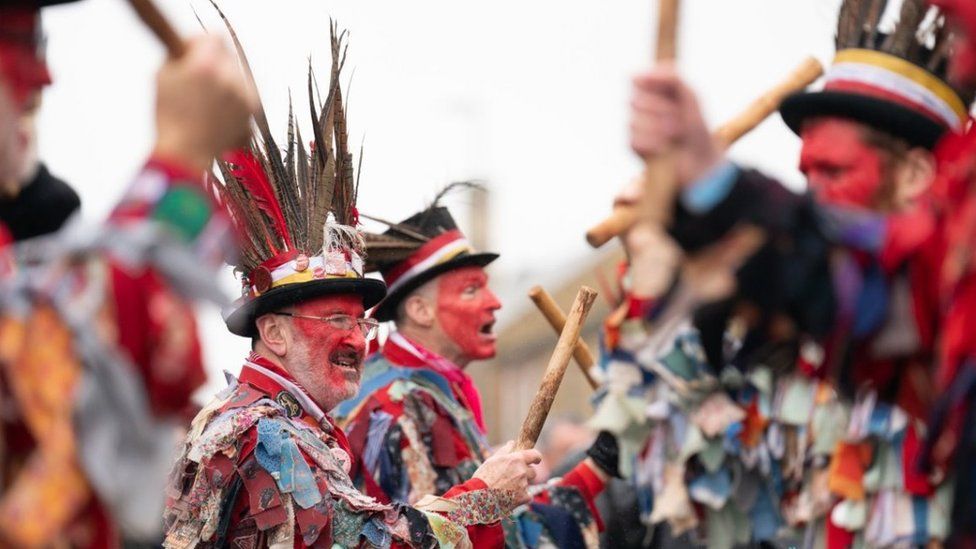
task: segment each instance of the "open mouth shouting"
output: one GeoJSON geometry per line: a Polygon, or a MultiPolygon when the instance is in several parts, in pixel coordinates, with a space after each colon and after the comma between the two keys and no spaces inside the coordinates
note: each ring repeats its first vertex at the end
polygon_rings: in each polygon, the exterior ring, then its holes
{"type": "Polygon", "coordinates": [[[493,342],[496,340],[496,336],[493,332],[493,328],[496,321],[493,317],[492,319],[482,324],[479,329],[479,334],[482,339],[493,342]]]}
{"type": "Polygon", "coordinates": [[[353,377],[357,379],[360,375],[364,356],[362,352],[357,351],[350,347],[343,347],[332,352],[329,357],[330,366],[339,369],[345,373],[347,377],[353,377]]]}

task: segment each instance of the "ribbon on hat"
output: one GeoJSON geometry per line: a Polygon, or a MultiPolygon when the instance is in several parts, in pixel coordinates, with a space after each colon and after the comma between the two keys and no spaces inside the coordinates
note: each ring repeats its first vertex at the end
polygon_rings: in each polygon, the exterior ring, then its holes
{"type": "Polygon", "coordinates": [[[317,280],[363,278],[363,259],[355,250],[345,249],[312,256],[294,252],[290,252],[265,262],[249,274],[245,280],[244,292],[252,297],[256,297],[272,289],[287,285],[311,282],[317,280]]]}
{"type": "Polygon", "coordinates": [[[468,241],[459,230],[451,230],[435,237],[421,247],[409,258],[398,265],[388,273],[383,274],[388,284],[390,294],[423,272],[431,268],[455,258],[463,253],[473,253],[473,248],[468,241]]]}
{"type": "Polygon", "coordinates": [[[967,118],[967,110],[963,101],[947,83],[924,69],[908,61],[886,53],[867,49],[853,48],[839,51],[826,75],[825,90],[848,91],[877,97],[895,102],[918,111],[954,130],[961,130],[967,118]]]}

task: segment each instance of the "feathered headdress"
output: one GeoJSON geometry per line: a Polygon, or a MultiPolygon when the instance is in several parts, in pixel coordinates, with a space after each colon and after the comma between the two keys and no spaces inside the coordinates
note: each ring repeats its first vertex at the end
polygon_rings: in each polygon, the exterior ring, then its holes
{"type": "MultiPolygon", "coordinates": [[[[332,59],[329,87],[323,103],[310,68],[308,78],[308,93],[314,140],[307,151],[290,104],[287,144],[283,155],[272,135],[262,106],[255,118],[258,133],[247,148],[227,155],[217,162],[222,178],[211,177],[215,192],[225,204],[239,234],[241,252],[235,267],[242,279],[242,296],[224,316],[228,327],[235,334],[252,337],[257,333],[254,322],[258,316],[304,300],[327,294],[352,293],[362,295],[365,307],[369,308],[385,296],[385,286],[381,281],[363,278],[365,243],[357,228],[358,218],[356,207],[358,184],[349,147],[345,115],[339,78],[346,56],[345,32],[340,33],[333,22],[330,28],[332,59]]],[[[223,13],[217,8],[235,44],[245,73],[253,84],[253,75],[237,35],[223,13]]]]}
{"type": "Polygon", "coordinates": [[[463,188],[482,188],[475,182],[457,182],[449,185],[440,191],[425,209],[398,223],[389,222],[375,217],[363,216],[389,226],[388,230],[382,234],[365,233],[366,244],[370,260],[367,271],[380,271],[389,287],[389,295],[373,310],[373,317],[380,321],[393,320],[397,305],[414,290],[439,275],[454,269],[470,266],[485,266],[497,259],[498,253],[477,253],[461,232],[447,208],[440,205],[441,199],[450,192],[463,188]]]}
{"type": "Polygon", "coordinates": [[[932,148],[945,132],[963,130],[974,94],[973,90],[953,87],[947,80],[947,63],[952,41],[950,30],[938,9],[929,7],[925,0],[903,0],[898,8],[898,18],[891,32],[883,32],[880,27],[889,5],[887,0],[844,0],[840,9],[836,34],[836,57],[826,75],[823,91],[796,94],[786,99],[781,106],[782,116],[789,127],[799,134],[804,120],[816,116],[838,116],[854,119],[886,131],[917,146],[932,148]]]}

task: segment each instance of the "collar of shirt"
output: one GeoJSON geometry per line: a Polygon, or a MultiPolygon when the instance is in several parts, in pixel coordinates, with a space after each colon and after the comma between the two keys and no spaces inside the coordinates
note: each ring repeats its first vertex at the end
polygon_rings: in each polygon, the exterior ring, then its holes
{"type": "Polygon", "coordinates": [[[333,422],[326,412],[316,404],[286,370],[259,354],[251,352],[242,368],[239,382],[248,384],[265,393],[287,410],[288,416],[318,427],[335,436],[342,448],[348,450],[348,443],[344,434],[333,422]]]}
{"type": "Polygon", "coordinates": [[[454,388],[455,396],[459,397],[473,415],[478,426],[485,432],[485,427],[480,394],[469,375],[458,366],[449,360],[408,339],[397,331],[392,331],[389,336],[382,350],[384,356],[389,360],[401,366],[419,368],[423,367],[428,368],[445,377],[454,388]]]}

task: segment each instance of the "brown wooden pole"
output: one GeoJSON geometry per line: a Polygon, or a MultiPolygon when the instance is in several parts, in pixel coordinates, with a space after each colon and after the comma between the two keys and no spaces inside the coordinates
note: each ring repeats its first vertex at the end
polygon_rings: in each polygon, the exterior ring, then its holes
{"type": "Polygon", "coordinates": [[[743,136],[751,131],[777,110],[782,102],[787,96],[804,89],[821,77],[824,71],[822,64],[815,57],[807,57],[782,80],[763,94],[758,97],[737,115],[715,130],[713,134],[723,147],[729,147],[743,136]]]}
{"type": "Polygon", "coordinates": [[[178,58],[182,56],[185,51],[185,43],[166,18],[155,5],[151,0],[128,0],[130,4],[143,22],[162,43],[166,49],[169,56],[173,58],[178,58]]]}
{"type": "MultiPolygon", "coordinates": [[[[678,185],[675,168],[675,158],[668,149],[646,160],[644,175],[644,188],[641,211],[650,223],[665,227],[670,221],[672,206],[678,185]]],[[[658,0],[658,24],[655,56],[657,63],[672,62],[676,59],[676,41],[679,7],[679,0],[658,0]]]]}
{"type": "MultiPolygon", "coordinates": [[[[535,286],[529,291],[528,295],[553,329],[557,335],[561,334],[565,326],[566,320],[566,315],[548,292],[540,286],[535,286]]],[[[591,388],[596,390],[600,385],[591,372],[596,362],[588,346],[580,337],[573,348],[573,357],[591,388]]]]}
{"type": "MultiPolygon", "coordinates": [[[[814,57],[808,57],[789,74],[786,78],[757,98],[745,109],[713,132],[714,137],[725,147],[729,147],[742,137],[751,131],[777,110],[785,97],[810,85],[823,74],[823,67],[814,57]]],[[[617,205],[610,216],[588,230],[586,234],[587,242],[596,249],[630,228],[638,218],[638,211],[633,206],[617,205]]]]}
{"type": "Polygon", "coordinates": [[[530,406],[527,416],[522,425],[516,441],[516,449],[520,450],[533,448],[538,438],[549,412],[571,357],[585,319],[597,295],[596,291],[583,285],[579,291],[575,299],[554,351],[551,357],[539,388],[530,406]]]}

